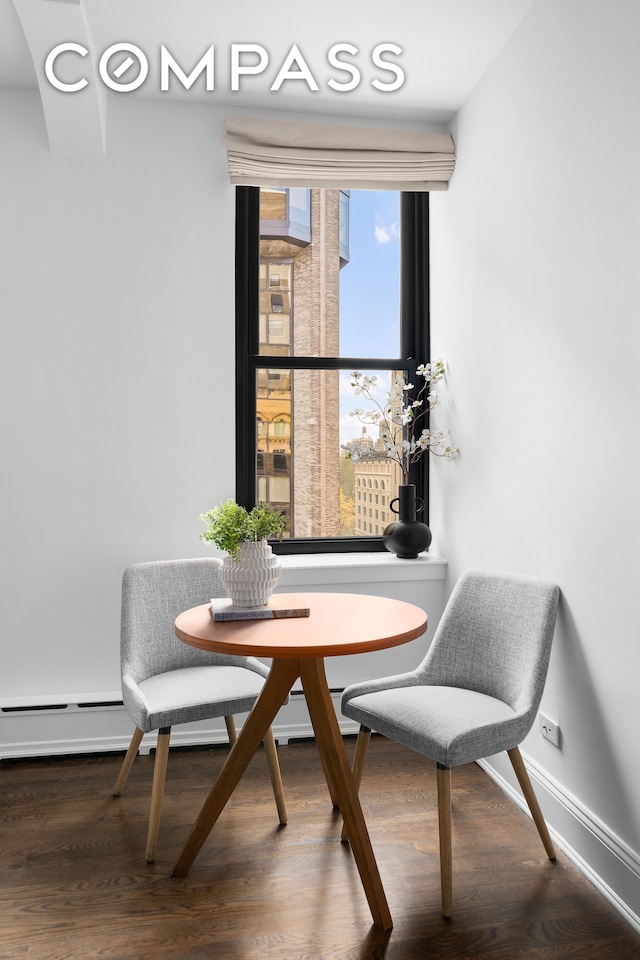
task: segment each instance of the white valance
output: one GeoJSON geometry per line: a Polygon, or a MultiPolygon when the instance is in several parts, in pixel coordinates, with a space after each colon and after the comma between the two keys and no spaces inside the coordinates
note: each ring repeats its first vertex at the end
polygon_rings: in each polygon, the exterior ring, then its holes
{"type": "Polygon", "coordinates": [[[224,138],[227,144],[229,177],[231,184],[272,187],[296,187],[422,191],[446,190],[454,169],[455,157],[453,139],[447,131],[408,131],[237,117],[227,117],[224,138]]]}

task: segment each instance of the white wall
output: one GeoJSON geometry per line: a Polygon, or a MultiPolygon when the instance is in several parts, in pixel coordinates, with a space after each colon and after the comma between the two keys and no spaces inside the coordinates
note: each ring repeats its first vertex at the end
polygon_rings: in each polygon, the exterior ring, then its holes
{"type": "Polygon", "coordinates": [[[638,118],[640,7],[632,0],[539,0],[460,112],[453,130],[459,159],[449,193],[432,196],[432,299],[434,352],[449,363],[448,397],[438,419],[453,426],[462,454],[457,464],[433,463],[432,520],[435,551],[449,559],[451,582],[469,565],[514,570],[553,577],[562,587],[562,603],[543,709],[562,729],[562,750],[555,749],[534,730],[523,748],[549,789],[548,812],[560,830],[571,830],[567,811],[595,832],[623,863],[606,863],[578,837],[571,842],[636,916],[640,913],[640,822],[638,586],[640,582],[640,467],[636,440],[640,390],[640,189],[639,184],[640,124],[638,118]]]}
{"type": "MultiPolygon", "coordinates": [[[[34,91],[0,87],[0,290],[3,332],[0,404],[4,421],[2,429],[0,609],[3,615],[0,698],[53,700],[119,690],[119,620],[121,575],[127,564],[148,560],[212,554],[200,540],[199,514],[235,492],[234,189],[229,185],[222,132],[228,107],[112,95],[108,102],[105,158],[67,158],[50,153],[39,95],[34,91]]],[[[350,121],[321,115],[318,120],[350,121]]]]}
{"type": "Polygon", "coordinates": [[[152,559],[204,555],[210,552],[199,540],[198,514],[234,492],[234,190],[226,183],[224,146],[220,141],[224,114],[211,107],[114,97],[109,103],[107,156],[102,159],[52,157],[37,92],[2,88],[0,92],[0,190],[1,230],[0,287],[3,335],[0,388],[3,423],[1,610],[3,635],[0,696],[119,689],[119,614],[121,574],[128,563],[152,559]]]}

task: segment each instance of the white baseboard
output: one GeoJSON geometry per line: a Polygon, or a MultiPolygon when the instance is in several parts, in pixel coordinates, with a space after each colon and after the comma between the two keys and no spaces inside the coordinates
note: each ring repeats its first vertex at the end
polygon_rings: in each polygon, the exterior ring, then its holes
{"type": "MultiPolygon", "coordinates": [[[[566,855],[633,928],[640,934],[640,856],[626,844],[594,814],[560,785],[530,758],[525,757],[526,766],[551,834],[559,850],[566,855]]],[[[501,769],[500,757],[478,762],[491,779],[530,817],[528,807],[507,766],[501,769]]]]}

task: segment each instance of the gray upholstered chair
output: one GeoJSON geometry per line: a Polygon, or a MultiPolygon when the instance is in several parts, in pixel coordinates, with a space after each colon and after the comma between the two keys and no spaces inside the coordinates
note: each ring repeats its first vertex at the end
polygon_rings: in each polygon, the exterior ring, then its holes
{"type": "Polygon", "coordinates": [[[559,594],[558,586],[550,581],[535,577],[471,570],[463,574],[455,586],[426,657],[413,672],[351,685],[343,691],[342,713],[361,724],[353,765],[354,777],[359,788],[371,729],[436,761],[439,822],[442,905],[444,917],[452,916],[451,768],[507,750],[549,859],[555,859],[555,851],[518,747],[533,725],[544,687],[554,631],[559,594]]]}
{"type": "MultiPolygon", "coordinates": [[[[146,851],[147,862],[155,858],[172,726],[185,723],[224,716],[231,745],[236,739],[234,715],[251,709],[264,684],[269,669],[255,658],[211,653],[189,646],[177,639],[174,632],[174,620],[180,612],[225,594],[216,572],[220,562],[214,558],[150,562],[132,565],[125,570],[122,585],[121,652],[121,675],[123,702],[136,727],[114,788],[114,796],[118,796],[125,784],[144,734],[157,729],[158,733],[146,851]]],[[[286,811],[275,742],[270,729],[264,743],[280,821],[286,824],[286,811]]]]}

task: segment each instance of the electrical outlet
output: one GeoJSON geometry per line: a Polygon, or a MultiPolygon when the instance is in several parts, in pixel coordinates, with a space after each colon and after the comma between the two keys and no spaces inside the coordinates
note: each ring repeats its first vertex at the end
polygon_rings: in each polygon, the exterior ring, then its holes
{"type": "Polygon", "coordinates": [[[555,747],[560,747],[560,729],[558,725],[550,720],[540,712],[539,717],[539,727],[543,737],[550,741],[555,747]]]}

